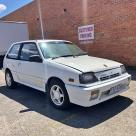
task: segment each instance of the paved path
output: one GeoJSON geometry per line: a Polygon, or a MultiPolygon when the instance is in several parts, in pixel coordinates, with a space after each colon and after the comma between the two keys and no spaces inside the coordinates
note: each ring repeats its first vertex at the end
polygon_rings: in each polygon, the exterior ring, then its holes
{"type": "Polygon", "coordinates": [[[73,105],[70,110],[66,111],[62,111],[52,108],[49,104],[47,100],[46,95],[33,89],[27,87],[21,86],[14,90],[10,90],[5,87],[4,75],[0,70],[0,136],[136,136],[136,83],[135,79],[131,82],[131,86],[128,92],[124,93],[120,96],[117,97],[111,100],[90,108],[85,108],[73,105]]]}

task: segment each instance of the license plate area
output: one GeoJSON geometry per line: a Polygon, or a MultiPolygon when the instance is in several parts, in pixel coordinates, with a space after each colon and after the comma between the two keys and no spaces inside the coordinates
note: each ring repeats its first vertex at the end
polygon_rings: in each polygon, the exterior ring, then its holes
{"type": "Polygon", "coordinates": [[[126,85],[124,84],[120,84],[116,86],[115,86],[110,89],[109,95],[112,95],[117,93],[125,89],[126,87],[126,85]]]}

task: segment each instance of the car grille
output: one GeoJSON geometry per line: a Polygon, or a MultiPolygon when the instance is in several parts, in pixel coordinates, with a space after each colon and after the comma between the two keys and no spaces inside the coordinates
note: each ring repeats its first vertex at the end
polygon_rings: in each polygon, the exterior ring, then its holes
{"type": "Polygon", "coordinates": [[[120,76],[120,74],[118,73],[115,74],[103,77],[100,78],[101,82],[102,81],[114,78],[120,76]]]}

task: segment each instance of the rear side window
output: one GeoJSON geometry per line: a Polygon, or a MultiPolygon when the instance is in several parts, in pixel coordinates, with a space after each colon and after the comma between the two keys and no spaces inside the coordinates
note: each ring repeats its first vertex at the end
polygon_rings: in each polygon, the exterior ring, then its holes
{"type": "Polygon", "coordinates": [[[23,47],[21,51],[20,58],[22,60],[29,61],[30,56],[35,55],[39,55],[38,49],[37,48],[35,44],[36,43],[26,43],[22,45],[24,46],[23,47]]]}
{"type": "Polygon", "coordinates": [[[20,44],[17,44],[13,45],[9,52],[8,51],[7,58],[13,59],[17,59],[18,57],[19,50],[20,48],[20,44]]]}

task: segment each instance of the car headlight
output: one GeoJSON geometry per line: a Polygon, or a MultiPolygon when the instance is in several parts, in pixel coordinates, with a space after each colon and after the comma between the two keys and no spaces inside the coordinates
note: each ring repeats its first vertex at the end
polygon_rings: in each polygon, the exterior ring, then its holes
{"type": "Polygon", "coordinates": [[[94,74],[95,73],[90,72],[92,73],[84,73],[80,75],[79,74],[79,79],[80,83],[84,84],[89,83],[93,83],[97,81],[98,81],[98,80],[94,74]]]}
{"type": "Polygon", "coordinates": [[[121,73],[123,74],[127,72],[125,66],[123,65],[119,66],[121,67],[121,73]]]}

